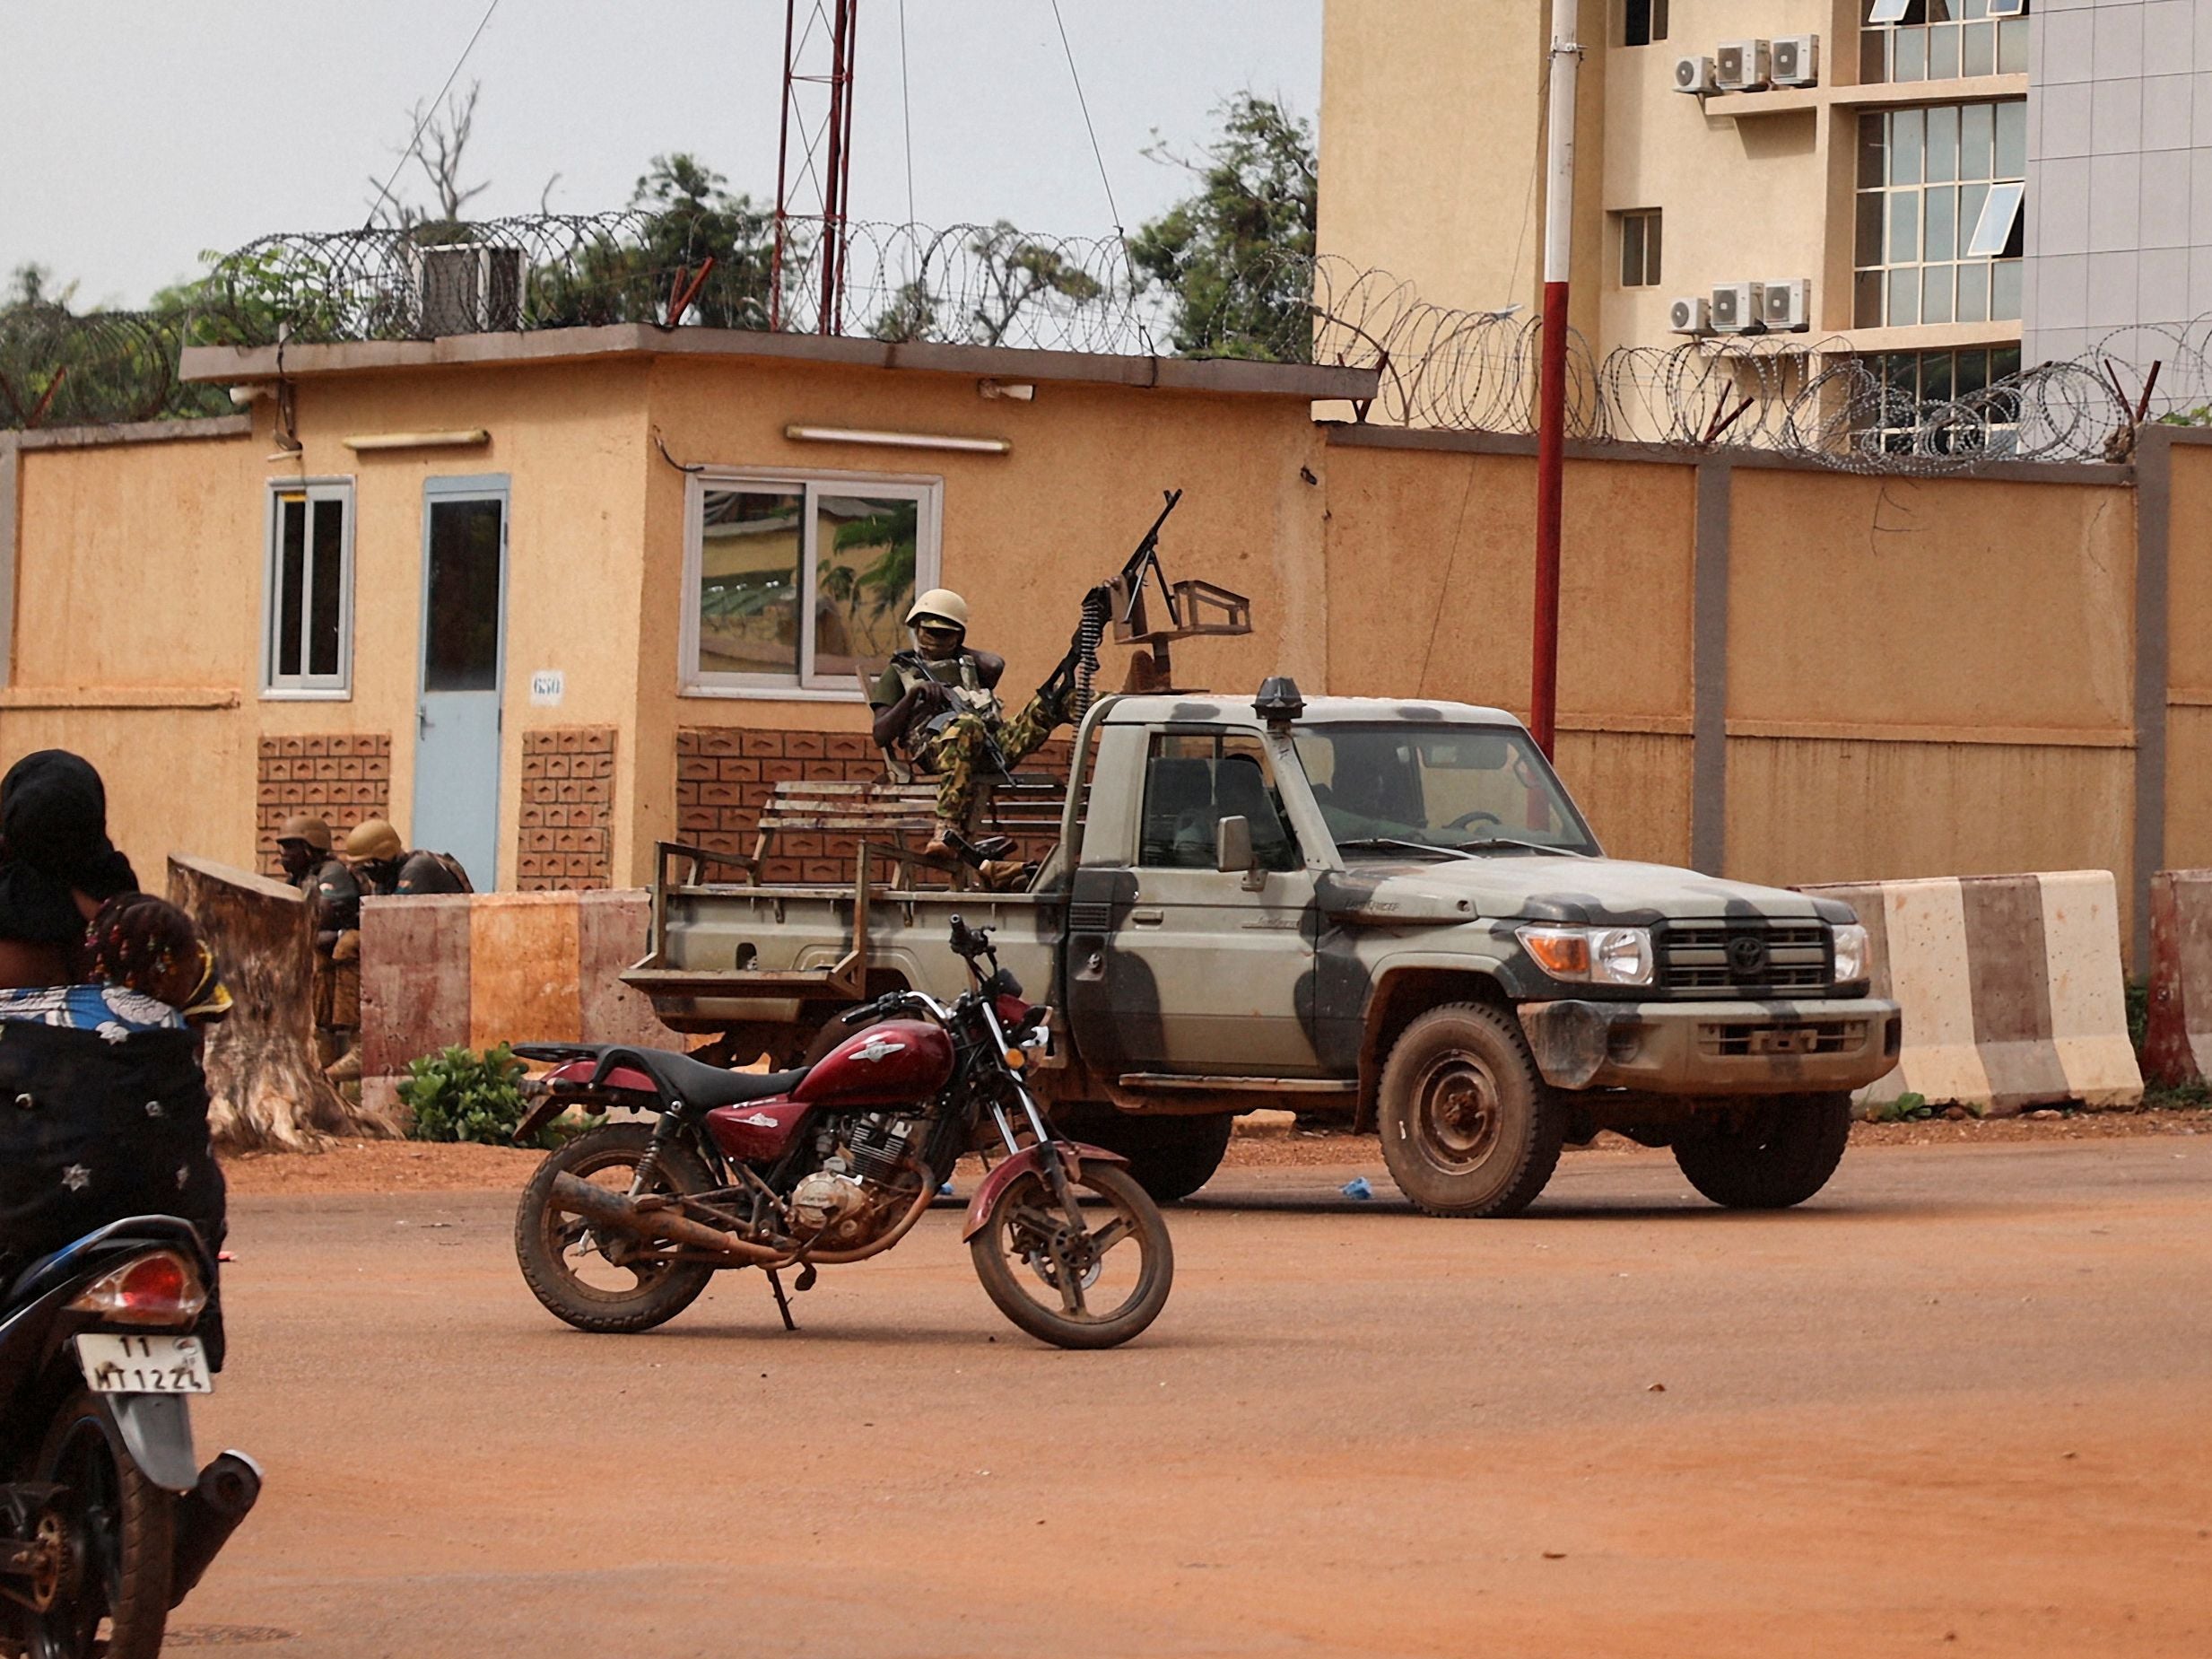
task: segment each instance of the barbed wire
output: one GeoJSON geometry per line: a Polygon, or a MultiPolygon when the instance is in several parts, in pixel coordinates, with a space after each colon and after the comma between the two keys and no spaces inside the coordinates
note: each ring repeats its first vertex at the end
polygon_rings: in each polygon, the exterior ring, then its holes
{"type": "MultiPolygon", "coordinates": [[[[1533,430],[1541,325],[1527,314],[1440,306],[1406,280],[1334,257],[1265,253],[1228,267],[1133,263],[1119,237],[1038,237],[1005,223],[945,227],[857,223],[847,227],[840,287],[824,296],[820,242],[788,243],[777,259],[770,214],[740,203],[679,203],[668,208],[267,236],[218,260],[177,313],[75,315],[39,304],[0,310],[0,425],[92,423],[220,410],[221,390],[177,381],[180,346],[420,339],[454,334],[627,323],[748,329],[1115,354],[1173,354],[1374,369],[1380,387],[1354,418],[1398,425],[1510,435],[1533,430]]],[[[1924,400],[1876,357],[1853,356],[1846,340],[1800,334],[1709,337],[1595,354],[1580,334],[1570,340],[1567,424],[1583,441],[1755,450],[1850,470],[1912,473],[1964,471],[1994,458],[2074,462],[2127,458],[2139,421],[2189,417],[2212,393],[2212,317],[2182,327],[2119,329],[2073,361],[2037,364],[1957,396],[1924,400]]]]}
{"type": "Polygon", "coordinates": [[[228,413],[231,406],[223,388],[182,383],[177,374],[186,321],[179,316],[122,312],[78,315],[53,303],[25,303],[0,309],[0,430],[110,424],[228,413]]]}

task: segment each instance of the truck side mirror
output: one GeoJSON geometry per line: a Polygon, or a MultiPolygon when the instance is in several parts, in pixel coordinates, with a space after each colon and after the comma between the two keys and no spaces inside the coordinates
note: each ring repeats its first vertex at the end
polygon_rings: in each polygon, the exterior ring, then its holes
{"type": "Polygon", "coordinates": [[[1218,820],[1216,836],[1216,870],[1220,873],[1240,873],[1246,876],[1248,886],[1252,885],[1252,878],[1258,873],[1249,819],[1241,816],[1227,816],[1218,820]]]}

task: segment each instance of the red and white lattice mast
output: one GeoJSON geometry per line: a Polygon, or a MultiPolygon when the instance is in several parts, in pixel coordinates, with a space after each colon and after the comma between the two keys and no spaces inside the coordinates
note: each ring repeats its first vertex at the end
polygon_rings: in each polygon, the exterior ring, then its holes
{"type": "Polygon", "coordinates": [[[832,336],[842,332],[851,146],[852,85],[858,0],[787,0],[786,43],[770,306],[771,328],[805,327],[801,319],[812,309],[816,332],[832,336]],[[786,296],[786,273],[812,257],[814,282],[786,296]]]}

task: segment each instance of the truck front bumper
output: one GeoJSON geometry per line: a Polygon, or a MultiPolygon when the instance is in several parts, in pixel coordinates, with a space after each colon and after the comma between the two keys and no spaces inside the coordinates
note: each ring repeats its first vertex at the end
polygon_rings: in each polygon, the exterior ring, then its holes
{"type": "Polygon", "coordinates": [[[1862,998],[1815,1000],[1676,1002],[1554,1001],[1523,1003],[1518,1012],[1537,1066],[1549,1084],[1564,1089],[1623,1088],[1668,1095],[1762,1095],[1855,1089],[1886,1074],[1897,1062],[1902,1030],[1900,1006],[1885,1000],[1862,998]]]}

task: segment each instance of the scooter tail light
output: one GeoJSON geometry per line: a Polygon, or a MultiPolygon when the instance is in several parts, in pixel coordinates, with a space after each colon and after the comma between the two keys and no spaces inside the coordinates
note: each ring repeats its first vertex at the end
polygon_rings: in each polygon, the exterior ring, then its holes
{"type": "Polygon", "coordinates": [[[146,1326],[184,1326],[196,1319],[207,1304],[207,1293],[196,1266],[177,1252],[162,1250],[139,1256],[92,1281],[68,1305],[71,1311],[95,1314],[107,1323],[146,1326]]]}

